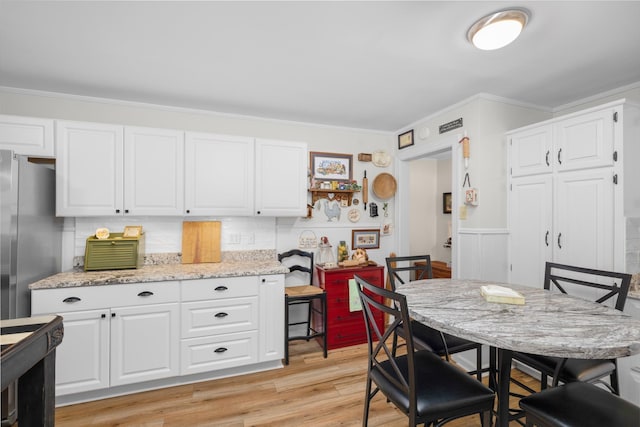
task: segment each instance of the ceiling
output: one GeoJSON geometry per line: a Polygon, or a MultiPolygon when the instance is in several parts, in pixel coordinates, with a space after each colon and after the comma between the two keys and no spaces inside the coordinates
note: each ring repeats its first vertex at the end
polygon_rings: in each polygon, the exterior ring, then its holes
{"type": "Polygon", "coordinates": [[[37,90],[208,110],[217,112],[386,131],[394,131],[478,93],[487,93],[551,109],[586,97],[640,81],[640,1],[516,1],[512,2],[412,1],[236,2],[206,1],[28,1],[0,0],[0,86],[37,90]],[[478,51],[466,41],[466,31],[479,17],[509,6],[528,8],[532,19],[519,39],[498,51],[478,51]]]}

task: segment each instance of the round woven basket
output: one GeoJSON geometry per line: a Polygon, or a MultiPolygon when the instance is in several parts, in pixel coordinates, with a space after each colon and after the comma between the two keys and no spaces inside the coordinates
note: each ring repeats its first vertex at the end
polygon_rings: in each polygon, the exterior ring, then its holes
{"type": "Polygon", "coordinates": [[[377,175],[373,182],[372,189],[373,193],[381,200],[388,199],[394,196],[397,189],[397,183],[395,179],[391,174],[387,173],[382,173],[377,175]]]}

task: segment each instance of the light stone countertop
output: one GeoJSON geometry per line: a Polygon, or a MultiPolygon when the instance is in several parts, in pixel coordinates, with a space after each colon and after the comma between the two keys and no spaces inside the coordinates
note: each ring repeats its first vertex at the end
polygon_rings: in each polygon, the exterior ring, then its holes
{"type": "Polygon", "coordinates": [[[417,281],[398,286],[398,292],[406,295],[411,316],[422,323],[444,332],[487,345],[509,350],[567,358],[605,359],[623,357],[640,353],[640,321],[607,306],[562,294],[529,287],[498,283],[516,290],[525,296],[525,305],[498,304],[486,302],[480,293],[480,285],[497,283],[468,280],[430,279],[428,284],[417,281]]]}
{"type": "Polygon", "coordinates": [[[288,269],[275,259],[263,260],[226,261],[218,263],[184,264],[146,265],[137,269],[94,271],[86,272],[82,271],[64,272],[40,280],[29,285],[30,290],[63,288],[85,286],[93,286],[134,283],[213,278],[281,274],[288,273],[288,269]]]}

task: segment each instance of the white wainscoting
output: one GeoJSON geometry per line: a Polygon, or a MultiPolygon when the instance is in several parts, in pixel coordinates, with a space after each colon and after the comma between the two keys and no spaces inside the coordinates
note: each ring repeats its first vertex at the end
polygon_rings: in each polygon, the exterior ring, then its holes
{"type": "Polygon", "coordinates": [[[507,282],[508,278],[508,229],[458,229],[458,264],[457,269],[454,273],[457,278],[487,280],[502,282],[507,282]]]}

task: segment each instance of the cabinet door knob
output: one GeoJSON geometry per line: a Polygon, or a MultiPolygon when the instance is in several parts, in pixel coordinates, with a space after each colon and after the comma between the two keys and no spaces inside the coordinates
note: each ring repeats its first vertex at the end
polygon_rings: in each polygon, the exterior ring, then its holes
{"type": "Polygon", "coordinates": [[[115,211],[116,213],[120,213],[120,209],[116,209],[115,211]]]}
{"type": "Polygon", "coordinates": [[[548,149],[545,156],[545,161],[547,166],[550,166],[549,159],[550,152],[548,149]]]}
{"type": "Polygon", "coordinates": [[[557,240],[557,244],[559,249],[562,249],[561,242],[561,237],[562,233],[559,233],[558,236],[557,240]]]}
{"type": "Polygon", "coordinates": [[[222,285],[220,286],[218,286],[213,290],[218,291],[225,291],[229,289],[226,286],[222,285]]]}
{"type": "Polygon", "coordinates": [[[139,297],[146,297],[154,295],[154,293],[150,291],[143,291],[138,294],[139,297]]]}
{"type": "Polygon", "coordinates": [[[228,349],[224,347],[219,347],[214,350],[215,353],[223,353],[227,351],[228,349]]]}
{"type": "Polygon", "coordinates": [[[548,248],[549,244],[548,239],[549,235],[549,231],[547,229],[545,236],[545,244],[548,248]]]}
{"type": "Polygon", "coordinates": [[[561,147],[558,151],[558,163],[561,164],[562,164],[561,155],[562,149],[561,147]]]}
{"type": "Polygon", "coordinates": [[[228,314],[224,312],[218,312],[220,313],[216,313],[215,316],[217,318],[224,318],[224,317],[228,316],[228,314]]]}
{"type": "Polygon", "coordinates": [[[189,214],[190,212],[189,208],[188,210],[187,208],[186,213],[189,214]]]}
{"type": "Polygon", "coordinates": [[[63,302],[68,303],[73,303],[81,301],[81,298],[73,296],[74,297],[68,297],[63,300],[63,302]]]}

